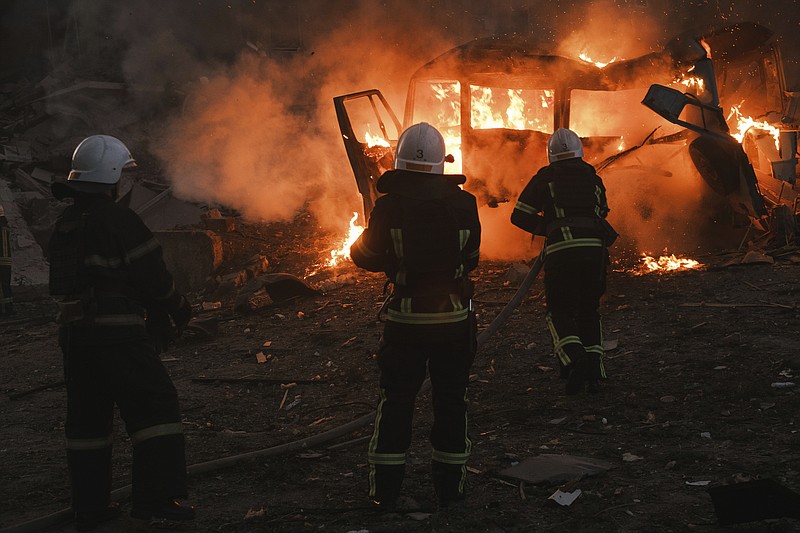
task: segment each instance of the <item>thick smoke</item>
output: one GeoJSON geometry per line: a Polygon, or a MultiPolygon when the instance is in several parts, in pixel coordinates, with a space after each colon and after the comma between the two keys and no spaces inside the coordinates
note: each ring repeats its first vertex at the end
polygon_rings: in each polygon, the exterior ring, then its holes
{"type": "Polygon", "coordinates": [[[576,5],[567,11],[565,19],[572,19],[578,23],[571,25],[565,25],[559,29],[558,52],[565,57],[578,58],[583,54],[593,61],[607,63],[614,60],[631,59],[659,49],[659,44],[663,37],[663,26],[661,17],[651,10],[646,10],[612,0],[600,0],[580,5],[576,5]]]}
{"type": "MultiPolygon", "coordinates": [[[[517,34],[556,44],[557,53],[573,58],[582,53],[595,60],[628,59],[662,49],[669,38],[689,28],[751,20],[770,26],[790,46],[797,37],[794,2],[626,0],[529,2],[512,2],[493,5],[464,0],[430,1],[342,1],[157,3],[141,0],[120,3],[102,0],[72,3],[83,33],[103,35],[126,53],[118,68],[129,83],[175,88],[187,94],[181,110],[162,130],[148,132],[150,149],[160,158],[176,193],[184,198],[229,206],[256,220],[286,220],[309,207],[320,225],[344,232],[351,215],[361,204],[341,140],[332,104],[333,96],[371,88],[381,89],[400,118],[410,75],[425,62],[457,44],[480,36],[517,34]],[[282,35],[288,46],[275,47],[276,37],[297,21],[297,35],[282,35]]],[[[641,246],[654,249],[683,235],[693,244],[692,229],[702,223],[689,215],[704,216],[702,182],[683,155],[665,161],[664,153],[643,151],[637,158],[606,174],[613,220],[641,246]]],[[[507,219],[515,198],[497,208],[480,210],[485,229],[483,257],[509,259],[530,257],[530,238],[511,226],[507,219]]],[[[796,46],[783,47],[791,84],[796,46]]],[[[525,183],[517,179],[512,192],[517,194],[525,183]]]]}
{"type": "Polygon", "coordinates": [[[240,60],[235,68],[211,76],[192,92],[182,115],[169,124],[156,151],[163,158],[176,194],[190,200],[213,202],[236,208],[250,219],[275,220],[290,219],[330,176],[326,162],[331,155],[325,146],[315,146],[309,124],[289,111],[279,89],[273,83],[271,73],[277,66],[264,65],[257,57],[240,60]]]}
{"type": "MultiPolygon", "coordinates": [[[[649,146],[639,149],[600,172],[606,186],[610,210],[609,220],[623,237],[617,246],[658,255],[665,250],[686,252],[696,246],[696,229],[702,225],[707,217],[706,206],[700,200],[707,187],[692,165],[685,146],[680,143],[676,145],[649,146]]],[[[584,54],[596,62],[628,60],[653,52],[661,52],[665,41],[665,14],[608,0],[593,3],[584,10],[574,9],[570,14],[583,22],[568,33],[560,43],[560,52],[568,58],[584,54]]],[[[651,83],[664,81],[643,77],[634,85],[642,88],[636,99],[628,98],[623,107],[612,97],[596,101],[596,111],[584,114],[582,118],[591,120],[601,116],[618,130],[625,133],[626,148],[643,141],[655,123],[659,125],[658,136],[680,129],[659,118],[638,103],[651,83]]]]}
{"type": "MultiPolygon", "coordinates": [[[[696,250],[736,245],[742,237],[732,224],[733,217],[724,199],[712,191],[694,168],[685,146],[679,143],[642,148],[601,172],[608,191],[611,212],[609,219],[623,236],[617,246],[619,251],[658,254],[665,251],[690,253],[696,250]]],[[[751,4],[747,2],[684,2],[680,3],[605,1],[590,2],[560,2],[554,16],[542,18],[556,23],[543,28],[541,33],[550,34],[558,45],[558,54],[575,59],[580,54],[599,62],[634,58],[648,53],[661,51],[669,39],[684,31],[749,21],[760,23],[772,29],[782,44],[788,87],[792,87],[796,66],[796,47],[786,46],[792,40],[797,41],[797,16],[792,14],[793,2],[751,4]]],[[[530,241],[516,236],[507,226],[492,223],[495,239],[484,249],[485,255],[505,258],[530,255],[530,241]]],[[[597,116],[619,113],[627,114],[632,128],[641,112],[654,115],[644,107],[616,108],[597,109],[597,116]]],[[[626,148],[643,140],[646,130],[626,137],[626,148]]],[[[660,119],[659,136],[679,129],[660,119]]],[[[648,86],[657,80],[642,78],[637,85],[642,87],[640,100],[648,86]]],[[[491,213],[492,222],[498,213],[491,213]]]]}
{"type": "MultiPolygon", "coordinates": [[[[246,217],[267,221],[289,219],[308,205],[322,226],[345,228],[352,212],[359,209],[360,204],[332,107],[332,96],[373,87],[381,88],[401,114],[406,82],[415,68],[436,52],[456,44],[436,35],[441,31],[433,20],[425,17],[412,20],[416,30],[430,36],[424,41],[409,40],[402,14],[387,6],[366,2],[347,6],[337,4],[335,12],[322,4],[298,12],[303,28],[310,33],[299,52],[278,57],[255,53],[247,46],[231,67],[205,68],[195,74],[203,73],[203,82],[194,84],[182,114],[169,123],[156,152],[165,164],[177,195],[185,198],[219,203],[241,210],[246,217]],[[322,23],[331,17],[341,23],[330,28],[322,23]]],[[[137,70],[162,47],[151,39],[143,52],[132,47],[126,65],[129,73],[137,70]]]]}

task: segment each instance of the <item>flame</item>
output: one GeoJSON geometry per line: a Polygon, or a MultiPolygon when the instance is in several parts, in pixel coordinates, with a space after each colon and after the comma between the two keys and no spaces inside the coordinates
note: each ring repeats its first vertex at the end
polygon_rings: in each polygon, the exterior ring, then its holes
{"type": "Polygon", "coordinates": [[[481,86],[471,86],[471,125],[473,129],[485,129],[500,128],[516,130],[532,130],[550,132],[552,128],[551,110],[554,96],[554,90],[548,89],[508,89],[504,90],[481,86]]]}
{"type": "Polygon", "coordinates": [[[435,98],[441,102],[447,102],[448,105],[442,106],[440,111],[437,116],[437,122],[441,127],[439,129],[443,136],[446,148],[446,153],[454,156],[454,162],[450,164],[448,170],[451,170],[458,174],[462,172],[462,161],[460,127],[460,82],[455,82],[446,84],[433,84],[431,87],[434,92],[435,98]]]}
{"type": "Polygon", "coordinates": [[[710,59],[712,58],[712,53],[710,45],[703,39],[702,38],[699,42],[706,52],[707,58],[710,59]]]}
{"type": "MultiPolygon", "coordinates": [[[[547,133],[552,132],[554,89],[512,89],[470,85],[470,102],[469,117],[471,129],[493,129],[532,130],[547,133]]],[[[454,157],[454,162],[446,165],[445,169],[447,173],[462,173],[461,129],[462,115],[462,88],[460,83],[456,81],[432,83],[427,86],[431,99],[437,101],[435,116],[430,116],[430,121],[435,124],[444,137],[447,153],[454,157]]]]}
{"type": "Polygon", "coordinates": [[[507,93],[509,100],[509,105],[506,111],[506,117],[509,124],[513,125],[512,129],[516,129],[520,130],[525,129],[526,122],[525,117],[525,102],[521,94],[522,90],[515,90],[509,89],[507,93]]]}
{"type": "Polygon", "coordinates": [[[679,258],[672,254],[668,256],[661,256],[657,259],[651,256],[643,254],[641,267],[642,273],[658,272],[660,273],[674,271],[693,269],[704,266],[696,260],[685,258],[679,258]]]}
{"type": "Polygon", "coordinates": [[[681,79],[677,81],[690,89],[695,89],[698,94],[704,92],[704,81],[702,78],[695,76],[685,76],[681,79]]]}
{"type": "Polygon", "coordinates": [[[353,212],[353,216],[350,220],[348,234],[338,249],[331,250],[330,257],[325,264],[325,266],[332,267],[337,265],[346,260],[350,259],[350,248],[351,246],[361,234],[365,228],[355,223],[358,218],[358,212],[353,212]]]}
{"type": "Polygon", "coordinates": [[[614,57],[608,61],[604,62],[597,61],[593,59],[585,52],[581,52],[578,56],[583,61],[594,64],[596,66],[601,69],[610,64],[614,62],[619,60],[621,58],[614,57]]]}
{"type": "Polygon", "coordinates": [[[731,107],[731,112],[727,118],[728,122],[733,118],[736,122],[735,131],[730,134],[741,144],[748,129],[754,128],[763,130],[771,134],[774,140],[776,148],[779,149],[779,138],[780,132],[779,128],[773,126],[765,121],[757,121],[751,117],[744,117],[740,110],[741,104],[731,107]]]}
{"type": "Polygon", "coordinates": [[[493,99],[493,92],[491,88],[485,87],[476,87],[472,86],[471,124],[473,128],[477,127],[485,129],[498,128],[504,127],[505,122],[499,110],[494,110],[493,99]]]}
{"type": "Polygon", "coordinates": [[[391,146],[389,142],[381,136],[377,135],[373,136],[369,131],[365,131],[365,140],[368,147],[375,147],[377,146],[390,148],[391,146]]]}

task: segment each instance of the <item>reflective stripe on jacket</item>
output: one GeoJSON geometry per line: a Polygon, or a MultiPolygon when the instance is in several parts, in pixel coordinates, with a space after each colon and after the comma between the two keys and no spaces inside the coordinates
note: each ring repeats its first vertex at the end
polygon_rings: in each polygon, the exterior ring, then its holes
{"type": "Polygon", "coordinates": [[[602,222],[609,212],[604,184],[592,166],[577,157],[555,162],[539,170],[522,191],[512,214],[511,221],[520,228],[535,234],[546,235],[547,240],[545,250],[547,255],[569,249],[584,248],[603,248],[603,229],[602,222]]]}
{"type": "Polygon", "coordinates": [[[384,271],[395,286],[395,291],[388,305],[388,321],[413,325],[448,324],[466,320],[469,312],[468,291],[465,286],[465,276],[476,267],[479,259],[480,228],[475,197],[457,186],[465,181],[464,176],[438,175],[396,170],[385,173],[378,182],[379,191],[388,193],[378,199],[369,219],[369,226],[351,247],[351,257],[357,266],[376,272],[384,271]]]}

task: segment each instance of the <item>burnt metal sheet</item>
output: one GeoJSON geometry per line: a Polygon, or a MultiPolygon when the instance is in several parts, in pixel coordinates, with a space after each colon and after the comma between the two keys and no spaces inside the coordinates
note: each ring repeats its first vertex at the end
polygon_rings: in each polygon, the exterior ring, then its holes
{"type": "Polygon", "coordinates": [[[702,33],[701,37],[711,46],[712,58],[732,61],[765,45],[771,40],[774,34],[772,30],[753,22],[744,22],[724,27],[714,28],[706,32],[702,33]]]}
{"type": "Polygon", "coordinates": [[[593,458],[582,457],[569,455],[543,454],[538,456],[526,459],[516,465],[498,472],[500,476],[536,484],[546,484],[561,483],[582,477],[600,474],[615,467],[613,463],[593,458]]]}
{"type": "Polygon", "coordinates": [[[521,38],[479,38],[447,51],[421,67],[412,75],[412,80],[441,77],[446,78],[462,78],[478,83],[499,87],[517,88],[551,86],[555,79],[562,83],[567,83],[574,88],[598,88],[603,86],[603,74],[600,68],[590,63],[571,59],[557,55],[536,44],[521,38]]]}

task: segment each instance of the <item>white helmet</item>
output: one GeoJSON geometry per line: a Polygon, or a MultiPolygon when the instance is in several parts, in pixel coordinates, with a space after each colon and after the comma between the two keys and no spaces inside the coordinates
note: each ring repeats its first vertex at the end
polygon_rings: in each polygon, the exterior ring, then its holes
{"type": "Polygon", "coordinates": [[[117,138],[106,135],[94,135],[84,139],[75,149],[72,159],[72,169],[67,179],[70,184],[81,183],[90,183],[111,186],[116,185],[119,180],[123,168],[135,167],[135,161],[127,147],[117,138]]]}
{"type": "Polygon", "coordinates": [[[445,144],[442,136],[437,129],[426,122],[422,122],[411,126],[403,132],[398,141],[395,158],[395,169],[399,169],[425,173],[438,174],[443,174],[445,158],[445,144]]]}
{"type": "Polygon", "coordinates": [[[553,133],[548,142],[548,159],[550,163],[564,159],[577,158],[582,158],[584,154],[582,144],[578,135],[571,130],[564,128],[560,128],[553,133]]]}

